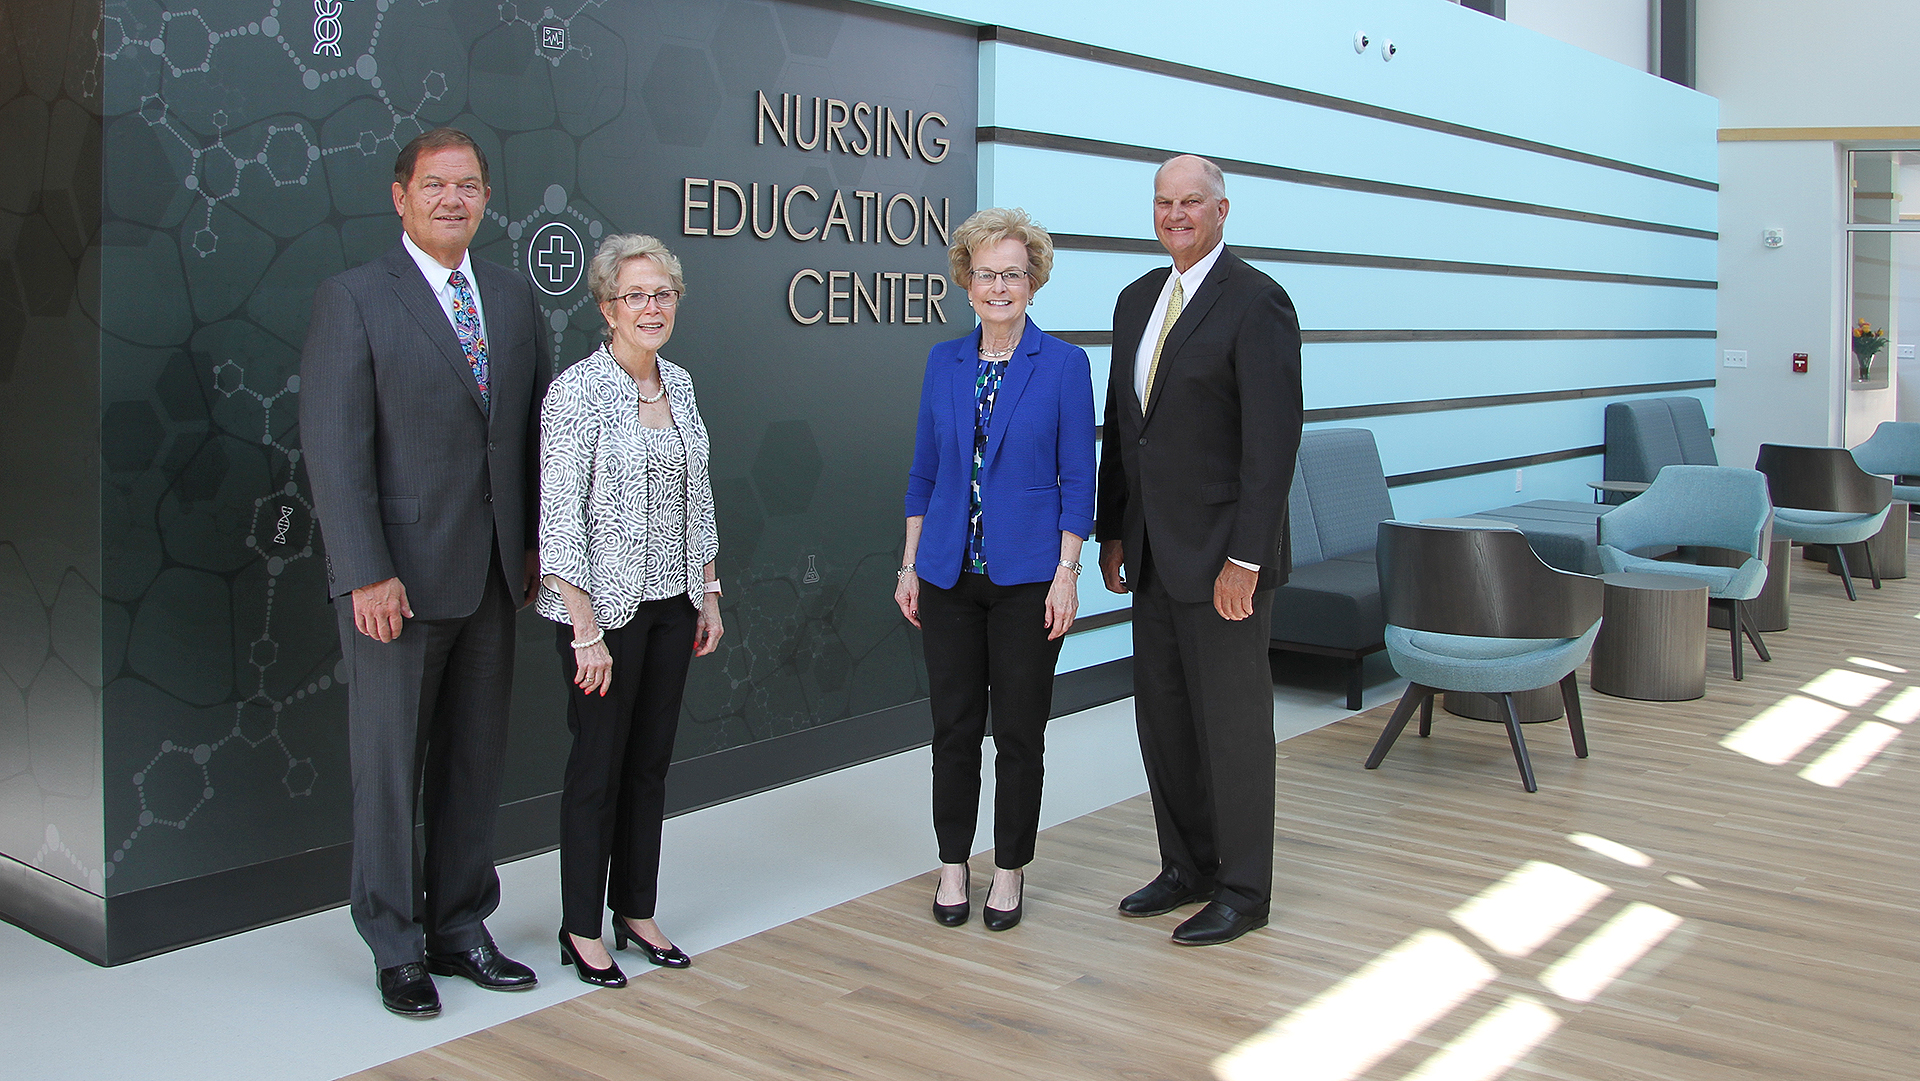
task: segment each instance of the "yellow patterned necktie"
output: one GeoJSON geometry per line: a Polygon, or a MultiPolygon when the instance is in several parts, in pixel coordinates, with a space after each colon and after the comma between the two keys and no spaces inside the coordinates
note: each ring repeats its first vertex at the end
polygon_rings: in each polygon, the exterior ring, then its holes
{"type": "Polygon", "coordinates": [[[1167,306],[1166,313],[1150,361],[1146,384],[1146,392],[1142,400],[1142,407],[1144,412],[1153,394],[1157,372],[1165,343],[1183,308],[1183,289],[1181,280],[1176,273],[1172,293],[1167,306]]]}

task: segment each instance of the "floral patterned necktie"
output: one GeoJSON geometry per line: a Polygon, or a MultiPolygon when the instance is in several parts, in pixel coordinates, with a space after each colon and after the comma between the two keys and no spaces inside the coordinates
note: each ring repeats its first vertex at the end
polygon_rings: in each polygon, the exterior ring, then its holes
{"type": "Polygon", "coordinates": [[[987,565],[984,547],[984,532],[981,501],[981,478],[994,404],[1007,364],[1007,360],[982,360],[976,380],[976,417],[971,478],[967,550],[967,570],[974,573],[987,573],[987,565]]]}
{"type": "Polygon", "coordinates": [[[474,374],[481,394],[483,407],[490,407],[487,348],[477,309],[476,299],[466,277],[456,269],[448,279],[453,295],[453,320],[461,346],[474,374]]]}

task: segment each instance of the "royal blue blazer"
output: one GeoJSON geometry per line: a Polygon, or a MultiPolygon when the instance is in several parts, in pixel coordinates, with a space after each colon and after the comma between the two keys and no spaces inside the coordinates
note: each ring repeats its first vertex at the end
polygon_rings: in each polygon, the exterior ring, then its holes
{"type": "MultiPolygon", "coordinates": [[[[1089,359],[1083,349],[1045,334],[1029,318],[1003,377],[990,424],[981,477],[981,498],[988,577],[1000,586],[1053,580],[1059,563],[1061,532],[1088,537],[1093,527],[1095,472],[1094,416],[1089,359]]],[[[906,517],[925,516],[915,561],[919,577],[944,589],[958,582],[966,552],[972,466],[980,328],[965,337],[933,346],[929,354],[919,408],[915,450],[905,498],[906,517]]]]}

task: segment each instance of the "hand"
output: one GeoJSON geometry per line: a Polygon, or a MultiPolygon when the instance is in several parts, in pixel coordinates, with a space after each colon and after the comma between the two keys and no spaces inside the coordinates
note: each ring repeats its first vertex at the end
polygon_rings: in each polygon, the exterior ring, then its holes
{"type": "Polygon", "coordinates": [[[401,635],[404,620],[413,617],[404,586],[396,576],[388,579],[357,588],[352,593],[355,627],[362,633],[381,643],[389,643],[401,635]]]}
{"type": "Polygon", "coordinates": [[[526,553],[522,608],[532,604],[537,600],[540,583],[540,563],[537,549],[529,549],[526,553]]]}
{"type": "MultiPolygon", "coordinates": [[[[574,682],[586,694],[598,694],[603,697],[610,691],[612,662],[610,654],[603,640],[592,645],[574,650],[576,666],[574,682]]],[[[575,627],[576,641],[591,637],[593,633],[583,634],[575,627]]]]}
{"type": "Polygon", "coordinates": [[[918,602],[920,591],[920,580],[916,573],[909,572],[898,576],[894,599],[905,617],[914,628],[920,628],[921,624],[918,615],[918,602]]]}
{"type": "Polygon", "coordinates": [[[705,656],[714,652],[724,632],[719,606],[719,594],[707,593],[705,597],[696,625],[696,634],[694,652],[695,657],[705,656]]]}
{"type": "Polygon", "coordinates": [[[1130,592],[1130,585],[1124,580],[1124,555],[1123,542],[1117,539],[1101,541],[1100,566],[1106,587],[1112,593],[1123,594],[1130,592]]]}
{"type": "Polygon", "coordinates": [[[1245,620],[1253,613],[1252,596],[1258,580],[1258,572],[1247,569],[1229,560],[1224,565],[1214,584],[1214,606],[1223,618],[1233,621],[1245,620]]]}
{"type": "Polygon", "coordinates": [[[1063,567],[1058,569],[1047,594],[1045,624],[1048,630],[1048,640],[1058,639],[1068,632],[1074,622],[1078,607],[1077,592],[1077,573],[1071,569],[1063,567]]]}

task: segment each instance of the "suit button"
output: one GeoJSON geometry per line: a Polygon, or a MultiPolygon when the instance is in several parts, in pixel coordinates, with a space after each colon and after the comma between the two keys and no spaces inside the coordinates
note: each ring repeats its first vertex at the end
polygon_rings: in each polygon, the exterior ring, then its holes
{"type": "Polygon", "coordinates": [[[1138,445],[1142,446],[1146,446],[1148,443],[1148,439],[1142,436],[1138,441],[1138,445]]]}
{"type": "Polygon", "coordinates": [[[487,445],[488,452],[492,452],[497,449],[495,443],[490,441],[487,445]]]}
{"type": "Polygon", "coordinates": [[[484,495],[484,500],[489,503],[493,501],[491,493],[489,492],[484,495]]]}

